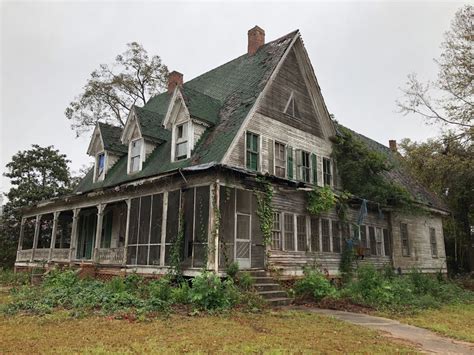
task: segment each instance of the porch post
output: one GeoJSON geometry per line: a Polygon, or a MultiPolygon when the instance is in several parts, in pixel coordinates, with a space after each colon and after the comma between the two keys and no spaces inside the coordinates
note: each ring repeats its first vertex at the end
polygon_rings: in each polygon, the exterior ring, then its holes
{"type": "Polygon", "coordinates": [[[166,238],[167,218],[168,204],[168,191],[164,191],[163,196],[163,211],[162,218],[161,239],[160,260],[160,266],[165,266],[165,262],[166,238]]]}
{"type": "Polygon", "coordinates": [[[127,205],[127,212],[126,229],[125,233],[124,250],[124,254],[122,262],[123,265],[126,265],[127,257],[127,253],[129,234],[130,217],[131,203],[131,199],[129,198],[125,201],[127,205]]]}
{"type": "Polygon", "coordinates": [[[219,226],[220,222],[219,209],[219,200],[220,190],[219,179],[214,184],[210,186],[211,191],[210,202],[210,209],[209,213],[210,217],[210,221],[208,243],[208,258],[207,268],[216,272],[218,272],[219,264],[218,265],[219,253],[219,226]]]}
{"type": "Polygon", "coordinates": [[[97,207],[97,224],[95,240],[95,247],[93,251],[93,256],[92,260],[97,263],[98,261],[98,253],[101,243],[102,230],[103,218],[103,212],[105,208],[106,204],[99,204],[97,207]]]}
{"type": "Polygon", "coordinates": [[[33,262],[38,241],[39,231],[40,227],[40,223],[41,215],[37,215],[36,218],[35,226],[35,230],[33,242],[33,248],[30,261],[33,262]]]}
{"type": "Polygon", "coordinates": [[[26,220],[27,219],[23,217],[21,220],[20,232],[18,245],[17,250],[18,251],[22,250],[23,239],[24,235],[24,227],[26,220]]]}
{"type": "Polygon", "coordinates": [[[70,253],[69,257],[69,261],[71,261],[75,258],[74,256],[76,248],[77,242],[77,228],[80,210],[80,208],[76,208],[74,209],[73,210],[73,221],[71,234],[70,253]]]}
{"type": "Polygon", "coordinates": [[[49,254],[48,261],[49,263],[52,259],[53,255],[53,250],[55,246],[56,239],[57,227],[58,222],[59,212],[54,212],[53,217],[53,224],[51,240],[50,249],[49,254]]]}

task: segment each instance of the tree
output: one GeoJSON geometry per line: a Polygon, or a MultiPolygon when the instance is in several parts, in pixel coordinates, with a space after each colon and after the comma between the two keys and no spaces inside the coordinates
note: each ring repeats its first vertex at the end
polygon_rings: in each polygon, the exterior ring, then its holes
{"type": "Polygon", "coordinates": [[[49,199],[66,193],[71,191],[71,178],[68,166],[69,160],[67,160],[66,155],[62,154],[52,146],[45,147],[41,147],[37,145],[32,145],[32,149],[21,151],[14,155],[11,161],[6,165],[7,171],[4,176],[10,178],[12,187],[6,195],[8,200],[4,207],[1,223],[0,238],[0,267],[5,266],[11,266],[15,259],[15,253],[19,235],[21,212],[21,208],[31,205],[45,199],[49,199]]]}
{"type": "Polygon", "coordinates": [[[455,17],[451,24],[450,31],[446,32],[444,40],[441,45],[442,52],[439,59],[434,61],[438,64],[439,71],[437,80],[423,83],[418,80],[415,74],[409,75],[406,88],[402,89],[404,100],[396,102],[401,112],[406,115],[412,113],[420,115],[429,123],[438,123],[447,128],[456,131],[456,134],[449,134],[450,138],[465,143],[472,141],[474,134],[474,128],[473,121],[474,117],[473,84],[472,43],[474,36],[472,29],[472,20],[474,16],[474,6],[466,5],[456,13],[455,17]]]}
{"type": "Polygon", "coordinates": [[[474,218],[474,145],[466,146],[448,135],[445,140],[437,140],[433,139],[423,143],[412,142],[408,139],[403,140],[400,145],[404,158],[403,162],[415,177],[426,186],[443,198],[452,212],[452,216],[447,219],[445,225],[445,238],[449,264],[451,271],[461,271],[469,269],[470,229],[470,225],[474,218]]]}
{"type": "Polygon", "coordinates": [[[127,44],[127,49],[124,53],[117,55],[112,65],[101,64],[97,70],[93,71],[84,88],[83,92],[71,102],[65,111],[66,117],[72,121],[72,127],[78,136],[94,127],[98,121],[114,124],[123,127],[131,107],[135,104],[144,105],[150,97],[159,93],[166,85],[168,74],[168,70],[158,55],[150,57],[142,45],[133,42],[127,44]]]}

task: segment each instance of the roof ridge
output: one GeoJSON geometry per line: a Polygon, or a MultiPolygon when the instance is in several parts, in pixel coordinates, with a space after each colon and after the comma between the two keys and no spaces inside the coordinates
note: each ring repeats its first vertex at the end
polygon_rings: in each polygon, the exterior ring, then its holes
{"type": "MultiPolygon", "coordinates": [[[[203,73],[183,83],[183,86],[192,82],[211,72],[215,71],[225,66],[246,56],[248,56],[248,53],[245,53],[228,61],[203,73]]],[[[297,29],[293,31],[276,39],[271,41],[264,44],[260,49],[286,38],[289,37],[293,36],[299,33],[299,29],[297,29]]],[[[221,101],[215,98],[213,98],[219,101],[221,101]]]]}

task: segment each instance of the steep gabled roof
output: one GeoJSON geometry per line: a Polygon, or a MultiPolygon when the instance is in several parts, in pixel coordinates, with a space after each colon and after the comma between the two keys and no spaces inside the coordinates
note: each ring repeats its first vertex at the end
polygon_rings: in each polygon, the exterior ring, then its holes
{"type": "Polygon", "coordinates": [[[135,112],[137,116],[138,120],[138,124],[140,125],[140,130],[144,138],[154,141],[160,144],[167,140],[169,137],[169,132],[162,127],[162,123],[165,116],[157,112],[151,111],[145,108],[134,106],[135,112]]]}
{"type": "Polygon", "coordinates": [[[126,146],[121,143],[120,139],[122,132],[122,128],[108,124],[99,122],[99,128],[102,139],[104,146],[104,150],[110,151],[118,153],[127,153],[128,149],[126,146]]]}
{"type": "Polygon", "coordinates": [[[377,142],[338,123],[335,123],[337,129],[341,127],[351,132],[352,135],[367,145],[369,149],[375,151],[384,155],[389,163],[392,165],[392,169],[384,173],[386,179],[400,185],[406,189],[416,201],[424,205],[449,212],[449,209],[446,205],[440,198],[417,181],[404,166],[402,161],[403,157],[398,153],[394,152],[387,147],[377,142]]]}
{"type": "Polygon", "coordinates": [[[167,130],[161,128],[162,123],[168,109],[171,95],[165,92],[150,99],[143,108],[135,108],[141,124],[140,129],[145,126],[145,130],[150,137],[158,135],[163,138],[164,142],[158,145],[145,162],[142,171],[132,175],[127,175],[127,156],[122,157],[109,172],[103,181],[93,183],[91,174],[87,175],[75,190],[77,192],[85,192],[106,187],[110,187],[125,182],[156,175],[192,165],[214,162],[220,163],[260,93],[267,83],[271,75],[299,31],[294,31],[285,36],[264,45],[253,55],[245,54],[204,74],[197,77],[183,85],[182,92],[191,115],[212,125],[203,135],[195,147],[192,156],[186,160],[175,162],[170,162],[171,152],[171,133],[167,130]]]}

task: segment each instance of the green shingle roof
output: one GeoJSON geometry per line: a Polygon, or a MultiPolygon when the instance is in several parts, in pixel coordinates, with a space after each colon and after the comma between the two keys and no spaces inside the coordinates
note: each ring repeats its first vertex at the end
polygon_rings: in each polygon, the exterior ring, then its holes
{"type": "Polygon", "coordinates": [[[74,192],[85,192],[117,185],[125,182],[156,175],[177,169],[194,165],[213,162],[220,163],[258,96],[265,86],[272,73],[298,32],[298,30],[264,45],[252,56],[245,54],[204,74],[199,76],[183,85],[182,92],[191,115],[211,124],[194,148],[194,152],[189,159],[177,162],[170,162],[171,150],[170,132],[162,128],[162,123],[168,109],[171,94],[163,93],[150,99],[143,108],[135,108],[141,125],[143,136],[163,138],[144,163],[143,169],[138,173],[131,175],[127,174],[127,156],[123,156],[111,169],[104,180],[100,182],[92,183],[92,173],[87,174],[74,192]]]}
{"type": "Polygon", "coordinates": [[[392,169],[384,173],[385,178],[404,187],[412,196],[419,203],[439,209],[448,211],[448,208],[444,202],[435,194],[419,183],[407,170],[404,166],[401,160],[402,158],[400,154],[394,152],[387,147],[379,143],[336,122],[336,128],[340,131],[340,127],[347,130],[355,137],[367,145],[369,149],[375,151],[384,155],[389,163],[392,165],[392,169]]]}
{"type": "Polygon", "coordinates": [[[127,153],[128,149],[127,146],[123,145],[121,142],[122,128],[104,123],[99,122],[99,128],[100,132],[103,142],[105,150],[111,151],[119,153],[127,153]]]}

